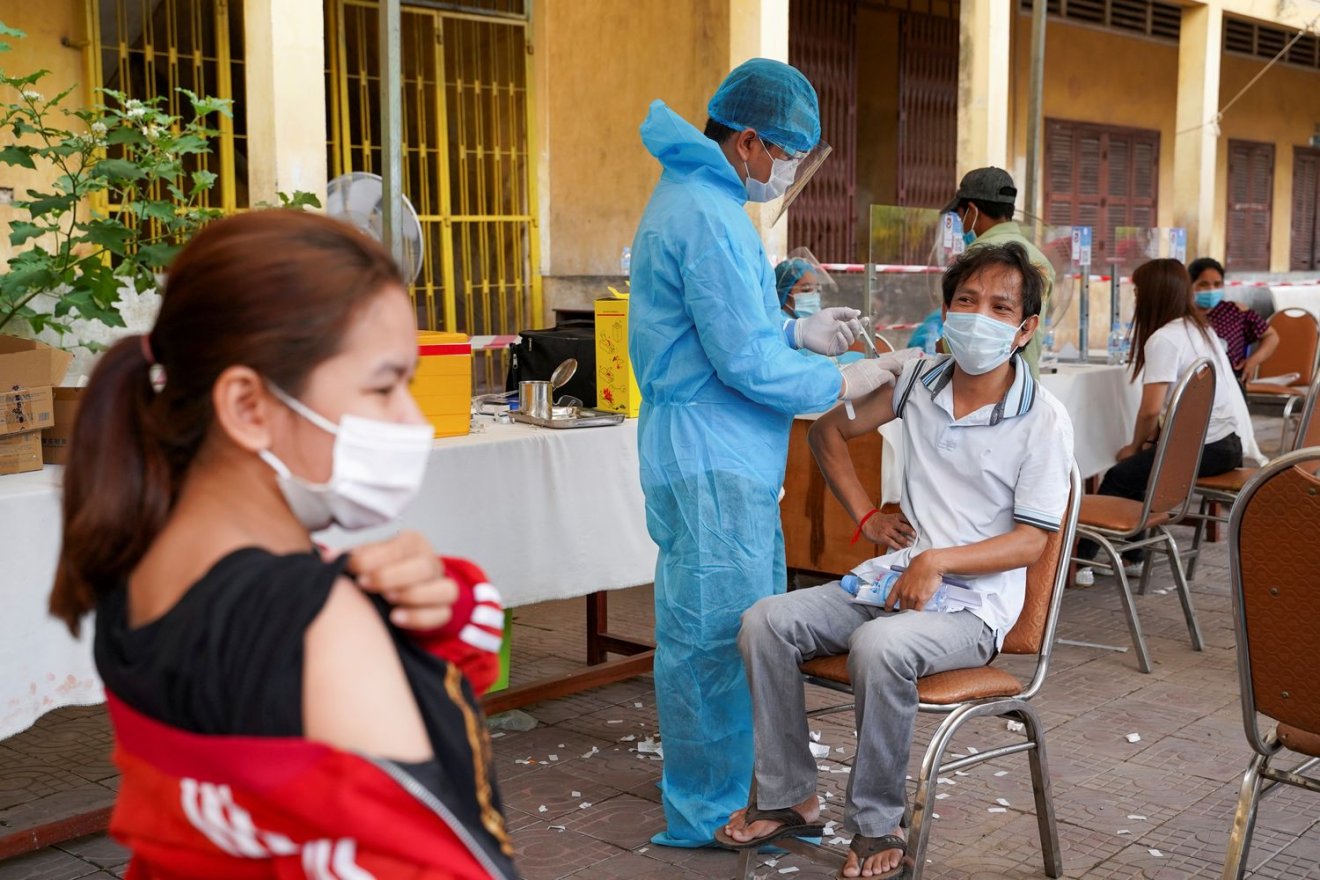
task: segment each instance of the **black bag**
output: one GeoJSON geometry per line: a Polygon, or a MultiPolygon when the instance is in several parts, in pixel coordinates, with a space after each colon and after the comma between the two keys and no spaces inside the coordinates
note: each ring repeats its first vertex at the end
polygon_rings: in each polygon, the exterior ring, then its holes
{"type": "Polygon", "coordinates": [[[577,359],[577,370],[571,379],[555,392],[555,399],[565,396],[577,397],[587,407],[595,407],[597,400],[595,330],[594,320],[574,320],[552,328],[521,331],[520,341],[510,345],[510,365],[506,380],[506,390],[515,391],[521,381],[549,380],[554,369],[565,360],[572,358],[577,359]]]}

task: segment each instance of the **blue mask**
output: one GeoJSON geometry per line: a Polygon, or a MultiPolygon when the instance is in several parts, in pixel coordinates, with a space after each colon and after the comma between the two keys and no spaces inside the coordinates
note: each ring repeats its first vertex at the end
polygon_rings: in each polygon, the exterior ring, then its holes
{"type": "Polygon", "coordinates": [[[969,206],[977,211],[977,216],[976,220],[970,220],[971,214],[969,210],[967,215],[970,222],[964,225],[963,239],[965,246],[969,246],[976,240],[977,236],[974,230],[974,226],[979,218],[979,209],[974,205],[969,206]]]}
{"type": "Polygon", "coordinates": [[[1223,300],[1224,294],[1224,289],[1214,289],[1212,290],[1200,291],[1195,294],[1195,302],[1198,307],[1209,309],[1215,307],[1223,300]]]}
{"type": "Polygon", "coordinates": [[[798,318],[805,318],[810,316],[819,312],[821,308],[821,295],[818,293],[802,293],[794,295],[794,309],[795,313],[798,318]]]}
{"type": "Polygon", "coordinates": [[[1010,325],[979,313],[949,312],[944,319],[943,338],[959,367],[965,372],[972,375],[980,375],[995,369],[1009,359],[1015,348],[1015,338],[1022,325],[1010,325]]]}
{"type": "Polygon", "coordinates": [[[970,246],[975,241],[977,237],[975,232],[970,230],[963,233],[963,239],[965,246],[970,246]]]}

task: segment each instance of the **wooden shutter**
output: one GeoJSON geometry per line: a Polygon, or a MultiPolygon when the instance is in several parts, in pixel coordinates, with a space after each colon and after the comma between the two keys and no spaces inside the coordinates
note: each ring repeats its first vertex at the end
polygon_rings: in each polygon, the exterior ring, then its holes
{"type": "Polygon", "coordinates": [[[959,56],[959,24],[958,19],[908,13],[900,16],[899,115],[897,185],[898,205],[940,209],[947,203],[956,186],[957,86],[959,56]]]}
{"type": "Polygon", "coordinates": [[[1231,140],[1229,145],[1227,229],[1226,234],[1226,269],[1230,271],[1268,271],[1270,258],[1274,149],[1274,144],[1231,140]]]}
{"type": "Polygon", "coordinates": [[[1045,218],[1052,225],[1077,225],[1093,227],[1093,265],[1102,266],[1112,255],[1116,228],[1126,226],[1151,226],[1155,224],[1158,190],[1159,132],[1102,126],[1062,120],[1048,120],[1046,124],[1045,162],[1046,166],[1045,218]]]}
{"type": "Polygon", "coordinates": [[[857,256],[854,252],[857,84],[856,33],[857,0],[792,0],[790,7],[789,61],[806,75],[817,91],[821,114],[822,138],[833,150],[789,209],[788,247],[807,247],[822,262],[853,262],[857,256]]]}
{"type": "Polygon", "coordinates": [[[1320,267],[1320,249],[1317,245],[1318,226],[1317,222],[1318,194],[1320,190],[1320,150],[1296,147],[1294,151],[1294,163],[1291,214],[1290,271],[1310,271],[1320,267]]]}

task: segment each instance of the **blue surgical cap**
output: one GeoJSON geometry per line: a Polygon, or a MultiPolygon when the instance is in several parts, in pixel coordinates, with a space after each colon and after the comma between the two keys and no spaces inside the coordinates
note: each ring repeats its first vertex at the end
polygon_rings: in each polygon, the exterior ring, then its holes
{"type": "Polygon", "coordinates": [[[820,120],[817,93],[802,72],[784,63],[764,58],[754,58],[738,66],[726,77],[708,104],[708,115],[718,123],[736,130],[752,128],[769,143],[797,153],[806,153],[816,146],[820,139],[820,120]]]}
{"type": "Polygon", "coordinates": [[[776,288],[780,305],[783,307],[794,286],[803,276],[812,270],[811,264],[806,260],[799,258],[792,258],[781,262],[775,267],[776,288]]]}

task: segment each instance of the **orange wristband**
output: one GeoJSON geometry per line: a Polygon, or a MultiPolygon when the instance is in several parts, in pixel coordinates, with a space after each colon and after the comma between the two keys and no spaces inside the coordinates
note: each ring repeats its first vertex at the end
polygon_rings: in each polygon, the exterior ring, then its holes
{"type": "Polygon", "coordinates": [[[864,524],[876,514],[880,512],[878,508],[874,508],[864,516],[860,521],[850,543],[855,544],[862,537],[864,524]]]}

